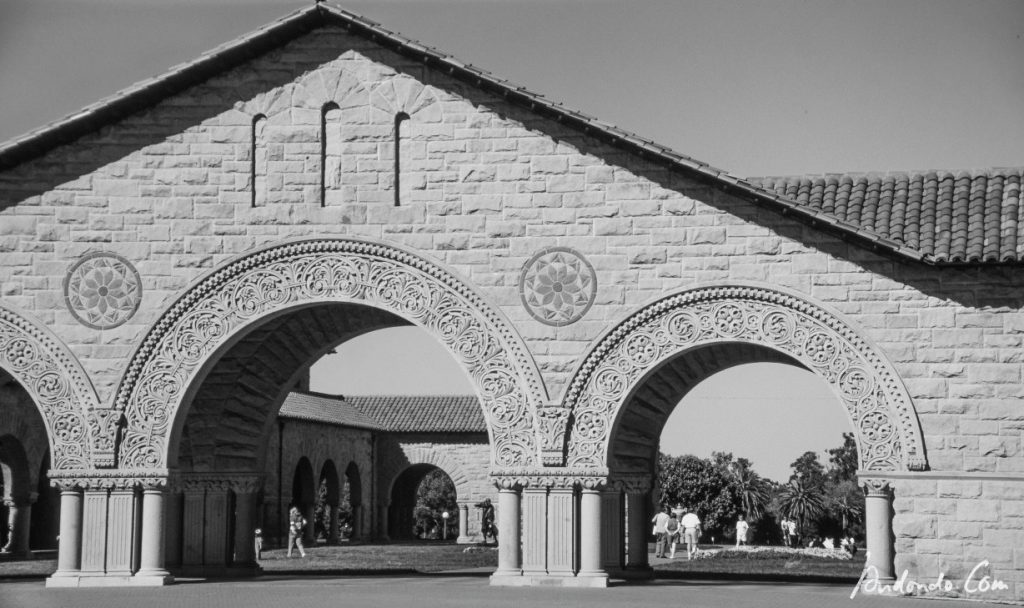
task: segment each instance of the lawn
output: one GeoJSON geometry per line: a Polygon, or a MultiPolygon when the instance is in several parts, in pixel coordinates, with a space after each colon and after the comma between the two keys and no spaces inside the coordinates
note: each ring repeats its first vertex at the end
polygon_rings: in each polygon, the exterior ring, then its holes
{"type": "MultiPolygon", "coordinates": [[[[411,542],[409,543],[320,545],[307,551],[307,558],[299,558],[297,552],[287,559],[285,549],[265,550],[261,564],[266,574],[355,574],[378,573],[387,574],[429,573],[456,570],[475,570],[486,574],[497,566],[497,551],[493,546],[461,545],[433,542],[411,542]]],[[[742,580],[829,581],[856,582],[863,568],[865,554],[861,551],[854,560],[843,560],[818,557],[795,550],[756,548],[744,551],[730,551],[728,547],[705,545],[701,547],[704,559],[686,560],[684,548],[674,560],[653,559],[653,544],[650,555],[656,578],[721,578],[742,580]]],[[[18,561],[0,561],[0,577],[44,577],[56,570],[56,559],[51,551],[34,560],[18,561]]]]}
{"type": "Polygon", "coordinates": [[[771,580],[829,582],[857,582],[862,572],[866,555],[862,550],[853,559],[837,559],[833,557],[824,557],[825,550],[808,551],[778,547],[747,547],[739,548],[705,545],[701,547],[701,559],[687,560],[685,548],[677,551],[676,558],[671,560],[652,559],[656,578],[696,578],[707,577],[743,580],[771,580]]]}

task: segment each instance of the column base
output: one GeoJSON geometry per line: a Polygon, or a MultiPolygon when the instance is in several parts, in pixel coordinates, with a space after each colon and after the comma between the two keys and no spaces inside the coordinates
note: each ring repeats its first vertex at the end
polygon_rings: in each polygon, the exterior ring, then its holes
{"type": "Polygon", "coordinates": [[[477,541],[473,538],[469,536],[459,536],[456,540],[456,544],[475,544],[477,541]]]}
{"type": "Polygon", "coordinates": [[[489,585],[494,586],[508,586],[523,587],[527,586],[550,587],[595,588],[608,587],[608,578],[606,574],[590,576],[584,575],[580,576],[553,574],[526,574],[519,575],[512,573],[506,574],[497,572],[490,577],[489,585]]]}
{"type": "Polygon", "coordinates": [[[164,586],[174,583],[174,577],[168,574],[162,576],[152,575],[154,576],[138,575],[134,576],[78,573],[73,573],[62,574],[58,572],[46,579],[46,588],[113,587],[148,586],[164,586]]]}

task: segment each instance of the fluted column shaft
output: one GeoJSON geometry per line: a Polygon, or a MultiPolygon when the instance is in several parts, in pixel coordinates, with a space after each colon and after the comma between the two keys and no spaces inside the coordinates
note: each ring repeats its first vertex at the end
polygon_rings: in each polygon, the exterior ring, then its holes
{"type": "Polygon", "coordinates": [[[81,571],[82,510],[82,491],[77,488],[66,488],[61,490],[60,524],[60,534],[58,552],[58,570],[52,575],[56,577],[79,576],[81,571]]]}

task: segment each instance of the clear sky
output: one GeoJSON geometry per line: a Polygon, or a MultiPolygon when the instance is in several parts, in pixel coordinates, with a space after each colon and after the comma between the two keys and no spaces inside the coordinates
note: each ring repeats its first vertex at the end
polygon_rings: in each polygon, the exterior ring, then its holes
{"type": "MultiPolygon", "coordinates": [[[[1024,165],[1024,3],[1017,0],[701,0],[376,0],[339,3],[394,30],[603,120],[741,176],[926,169],[956,169],[1024,165]]],[[[300,0],[0,0],[0,141],[11,139],[150,77],[312,2],[300,0]]],[[[686,412],[687,428],[666,431],[666,451],[704,454],[722,448],[753,459],[758,470],[781,479],[789,462],[802,451],[837,445],[849,422],[819,382],[791,368],[763,367],[725,372],[697,388],[670,423],[686,412]]],[[[438,357],[405,329],[379,337],[366,337],[334,358],[329,378],[353,378],[344,386],[322,386],[340,392],[469,392],[462,372],[424,366],[438,357]],[[395,372],[392,378],[360,370],[376,351],[395,372]]]]}

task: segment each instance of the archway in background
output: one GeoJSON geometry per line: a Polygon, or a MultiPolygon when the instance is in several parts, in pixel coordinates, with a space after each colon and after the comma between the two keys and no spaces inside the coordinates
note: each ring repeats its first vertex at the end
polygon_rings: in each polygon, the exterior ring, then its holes
{"type": "MultiPolygon", "coordinates": [[[[393,540],[430,539],[441,538],[444,523],[436,517],[419,517],[416,508],[421,499],[437,498],[424,496],[424,484],[428,481],[432,482],[434,493],[439,491],[450,495],[450,505],[444,508],[450,515],[457,518],[458,514],[456,487],[448,473],[439,467],[428,464],[415,464],[404,469],[395,479],[391,488],[388,515],[388,537],[393,540]]],[[[452,520],[457,530],[457,520],[452,520]]]]}
{"type": "Polygon", "coordinates": [[[317,491],[315,514],[315,527],[314,538],[319,539],[322,534],[328,544],[336,544],[339,540],[339,526],[338,512],[340,496],[339,476],[333,461],[328,459],[323,465],[321,469],[317,491]]]}

